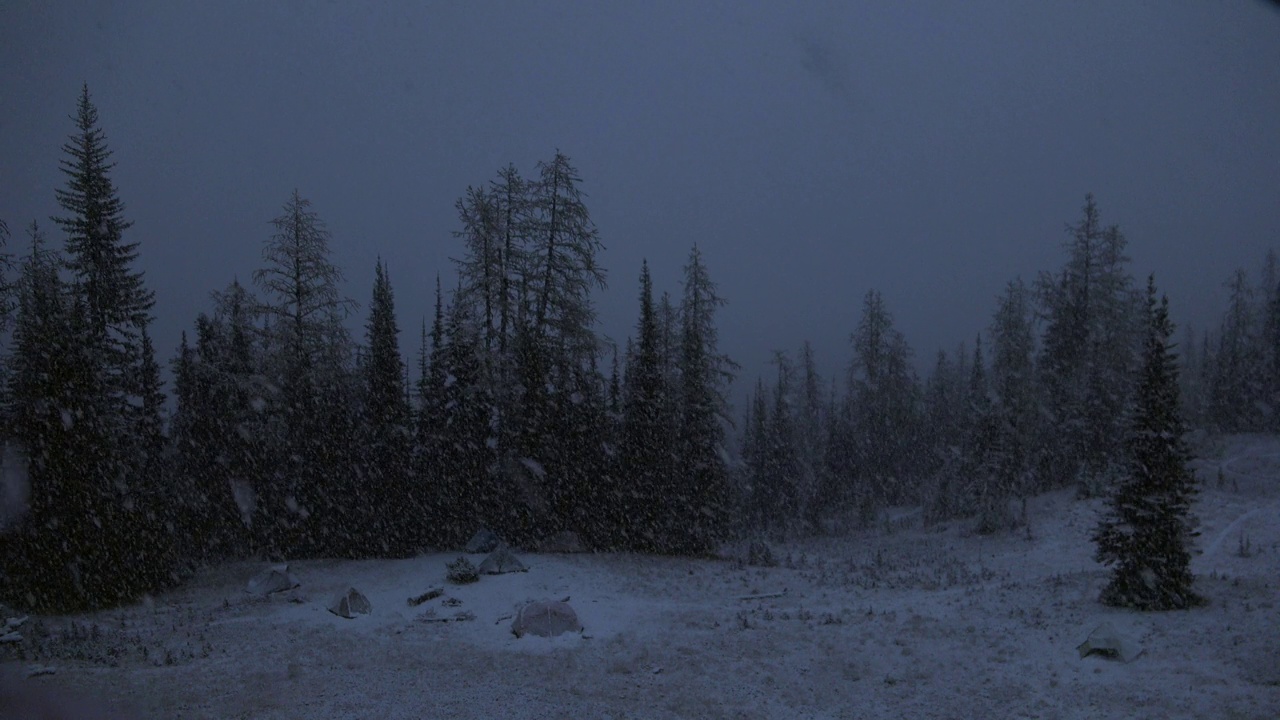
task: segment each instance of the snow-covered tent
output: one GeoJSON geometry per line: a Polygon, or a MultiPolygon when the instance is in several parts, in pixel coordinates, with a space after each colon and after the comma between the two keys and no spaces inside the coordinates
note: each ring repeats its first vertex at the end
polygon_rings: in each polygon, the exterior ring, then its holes
{"type": "Polygon", "coordinates": [[[518,637],[533,635],[544,637],[552,637],[571,632],[581,632],[583,627],[572,607],[566,601],[535,601],[524,605],[517,613],[512,625],[512,632],[518,637]]]}
{"type": "Polygon", "coordinates": [[[328,607],[329,611],[343,618],[352,619],[357,615],[371,613],[371,603],[365,596],[353,587],[335,597],[328,607]]]}
{"type": "Polygon", "coordinates": [[[1079,656],[1083,658],[1091,654],[1097,654],[1127,663],[1134,659],[1143,652],[1143,648],[1129,638],[1121,634],[1108,622],[1104,622],[1092,631],[1085,641],[1078,646],[1079,656]]]}
{"type": "Polygon", "coordinates": [[[269,566],[249,580],[246,587],[246,592],[257,595],[267,596],[273,593],[290,590],[300,585],[297,579],[290,573],[288,564],[269,566]]]}
{"type": "Polygon", "coordinates": [[[493,551],[500,547],[502,543],[496,534],[486,528],[480,528],[472,537],[465,547],[466,552],[475,554],[482,553],[488,553],[493,551]]]}
{"type": "Polygon", "coordinates": [[[508,548],[504,546],[492,552],[481,564],[478,569],[479,574],[499,574],[515,572],[524,572],[528,569],[518,557],[508,548]]]}

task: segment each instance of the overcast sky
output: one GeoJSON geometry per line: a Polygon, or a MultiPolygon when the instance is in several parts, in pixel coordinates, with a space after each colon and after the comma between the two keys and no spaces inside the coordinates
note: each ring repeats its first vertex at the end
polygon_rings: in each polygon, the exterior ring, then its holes
{"type": "Polygon", "coordinates": [[[5,0],[0,6],[0,213],[13,230],[54,213],[60,153],[81,84],[87,80],[118,165],[114,174],[150,286],[157,292],[157,347],[166,362],[212,291],[257,269],[272,219],[296,186],[328,224],[349,295],[367,308],[376,256],[389,261],[407,356],[412,359],[437,272],[451,280],[450,255],[457,255],[455,199],[511,161],[527,175],[559,148],[575,162],[603,241],[610,288],[598,296],[602,331],[622,343],[634,325],[640,261],[647,257],[658,289],[678,293],[681,267],[695,241],[729,304],[721,314],[722,341],[752,385],[773,349],[792,349],[811,338],[826,371],[844,368],[864,293],[878,287],[922,363],[985,328],[1005,281],[1061,265],[1065,223],[1076,221],[1086,192],[1096,193],[1105,223],[1119,223],[1128,237],[1135,276],[1154,271],[1180,320],[1215,323],[1224,303],[1223,281],[1238,266],[1256,267],[1269,246],[1280,245],[1280,14],[1269,4],[1239,0],[1135,2],[491,2],[93,2],[5,0]]]}

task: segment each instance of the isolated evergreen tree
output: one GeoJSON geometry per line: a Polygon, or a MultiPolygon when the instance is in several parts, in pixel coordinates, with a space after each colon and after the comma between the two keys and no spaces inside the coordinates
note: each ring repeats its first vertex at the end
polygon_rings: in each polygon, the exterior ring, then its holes
{"type": "Polygon", "coordinates": [[[1153,277],[1147,287],[1147,311],[1148,327],[1133,423],[1127,439],[1131,461],[1129,471],[1112,494],[1107,512],[1094,534],[1097,561],[1112,568],[1111,580],[1100,597],[1105,604],[1148,610],[1185,609],[1201,602],[1192,587],[1189,544],[1192,538],[1191,507],[1197,491],[1195,478],[1188,466],[1189,452],[1183,438],[1184,428],[1180,415],[1177,358],[1170,341],[1174,327],[1169,319],[1167,296],[1157,304],[1153,277]]]}

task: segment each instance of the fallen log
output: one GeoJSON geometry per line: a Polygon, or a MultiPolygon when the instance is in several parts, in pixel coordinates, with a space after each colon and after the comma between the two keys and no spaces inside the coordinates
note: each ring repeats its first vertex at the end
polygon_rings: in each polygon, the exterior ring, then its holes
{"type": "Polygon", "coordinates": [[[775,592],[751,595],[737,597],[736,599],[740,601],[747,601],[778,598],[785,596],[789,590],[785,588],[780,591],[775,592]]]}
{"type": "Polygon", "coordinates": [[[408,599],[408,605],[411,607],[417,606],[423,603],[441,596],[444,592],[443,589],[438,588],[434,588],[418,596],[408,599]]]}

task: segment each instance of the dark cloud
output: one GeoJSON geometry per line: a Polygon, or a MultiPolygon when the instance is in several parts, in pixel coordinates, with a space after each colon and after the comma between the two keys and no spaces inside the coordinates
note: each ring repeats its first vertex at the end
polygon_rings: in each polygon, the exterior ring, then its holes
{"type": "Polygon", "coordinates": [[[9,0],[0,7],[0,210],[13,230],[54,213],[59,153],[81,81],[89,81],[118,163],[115,174],[158,303],[157,346],[167,355],[214,291],[257,267],[269,220],[297,186],[333,230],[335,259],[347,270],[349,295],[367,303],[376,256],[389,261],[403,328],[412,329],[430,309],[434,276],[451,276],[455,198],[511,161],[527,172],[559,146],[578,164],[604,243],[611,287],[598,296],[602,330],[621,341],[633,328],[639,262],[648,257],[658,289],[675,290],[688,249],[696,241],[729,303],[722,314],[722,340],[752,382],[775,348],[792,349],[810,337],[826,370],[843,368],[862,295],[878,287],[923,361],[984,329],[1004,281],[1059,264],[1063,222],[1073,222],[1086,192],[1097,194],[1106,221],[1120,223],[1129,237],[1135,275],[1154,271],[1171,296],[1176,316],[1203,327],[1223,305],[1222,282],[1235,266],[1256,263],[1280,237],[1280,92],[1280,16],[1262,3],[951,3],[580,2],[182,3],[9,0]]]}

